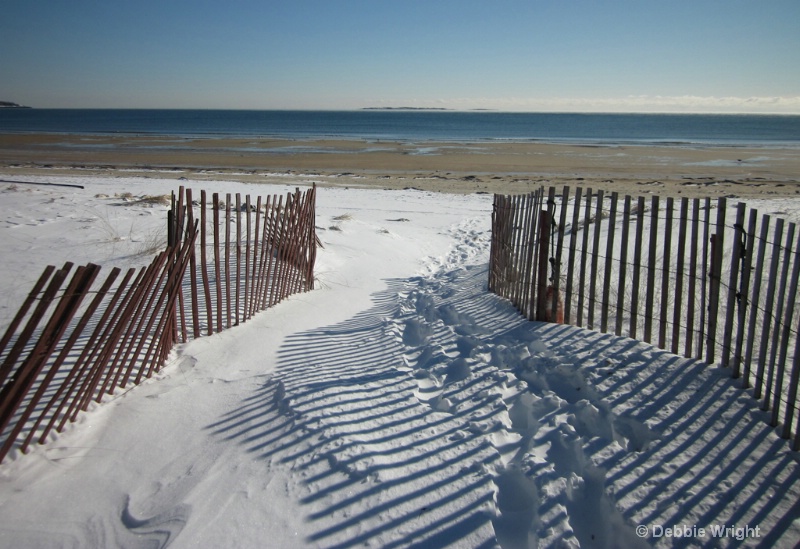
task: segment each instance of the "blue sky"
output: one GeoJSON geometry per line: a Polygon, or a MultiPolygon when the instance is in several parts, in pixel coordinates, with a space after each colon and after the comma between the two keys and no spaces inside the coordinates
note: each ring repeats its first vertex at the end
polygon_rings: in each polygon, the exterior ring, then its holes
{"type": "Polygon", "coordinates": [[[800,0],[547,0],[421,0],[326,1],[322,0],[190,0],[0,0],[0,99],[42,107],[297,109],[356,109],[364,107],[401,106],[532,111],[800,112],[800,0]]]}

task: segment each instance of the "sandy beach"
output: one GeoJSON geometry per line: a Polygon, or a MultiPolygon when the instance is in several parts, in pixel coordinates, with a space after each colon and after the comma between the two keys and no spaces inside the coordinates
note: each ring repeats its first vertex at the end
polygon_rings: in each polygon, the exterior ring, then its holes
{"type": "Polygon", "coordinates": [[[608,146],[530,142],[496,143],[395,142],[372,140],[300,140],[253,138],[195,138],[38,134],[0,134],[0,170],[28,175],[108,175],[118,172],[127,176],[143,176],[194,181],[227,180],[287,184],[287,176],[298,182],[314,182],[319,185],[389,189],[413,188],[450,193],[524,193],[539,185],[576,186],[633,195],[659,194],[672,196],[785,197],[800,195],[800,151],[794,148],[645,145],[622,145],[608,146]]]}

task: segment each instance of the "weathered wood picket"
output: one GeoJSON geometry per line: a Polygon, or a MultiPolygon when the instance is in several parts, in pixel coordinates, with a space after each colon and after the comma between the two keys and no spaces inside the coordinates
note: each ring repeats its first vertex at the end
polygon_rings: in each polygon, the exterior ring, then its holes
{"type": "Polygon", "coordinates": [[[93,264],[77,267],[68,262],[60,269],[48,265],[0,340],[0,462],[15,447],[25,453],[31,442],[46,443],[53,429],[60,432],[94,401],[101,402],[104,396],[131,384],[136,385],[160,370],[176,343],[227,329],[278,303],[288,295],[313,289],[317,240],[315,232],[315,188],[281,197],[258,198],[253,208],[250,197],[221,200],[215,192],[210,203],[204,190],[195,204],[191,190],[181,187],[168,214],[168,242],[166,250],[157,255],[148,267],[128,270],[120,280],[121,269],[115,268],[97,285],[101,268],[93,264]],[[225,223],[225,240],[220,238],[220,224],[225,223]]]}
{"type": "Polygon", "coordinates": [[[670,352],[725,367],[771,414],[771,426],[780,427],[783,438],[793,438],[793,450],[800,450],[800,408],[797,401],[800,376],[800,317],[797,313],[800,276],[800,241],[795,245],[795,224],[776,219],[770,232],[771,217],[739,203],[730,223],[727,199],[674,199],[624,197],[621,206],[617,192],[605,197],[602,191],[577,188],[573,199],[567,187],[558,197],[555,188],[541,189],[524,196],[494,196],[489,276],[489,290],[509,299],[528,319],[552,321],[559,299],[563,299],[564,322],[651,343],[670,352]],[[542,299],[553,300],[549,310],[531,306],[542,299]]]}

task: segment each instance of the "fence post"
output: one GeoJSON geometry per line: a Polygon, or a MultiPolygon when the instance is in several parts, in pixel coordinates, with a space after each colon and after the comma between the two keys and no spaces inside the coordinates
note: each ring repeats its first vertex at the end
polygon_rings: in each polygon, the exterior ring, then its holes
{"type": "Polygon", "coordinates": [[[731,353],[734,314],[737,301],[740,267],[740,263],[744,257],[744,248],[742,242],[744,231],[745,204],[740,202],[737,206],[736,220],[734,225],[735,235],[734,239],[730,269],[730,275],[726,307],[726,317],[725,328],[723,334],[723,344],[721,365],[725,367],[729,366],[731,353]]]}

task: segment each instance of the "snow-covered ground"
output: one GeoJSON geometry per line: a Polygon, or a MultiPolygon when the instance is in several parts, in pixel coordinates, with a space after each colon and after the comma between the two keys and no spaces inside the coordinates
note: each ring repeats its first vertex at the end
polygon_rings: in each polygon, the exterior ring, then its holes
{"type": "MultiPolygon", "coordinates": [[[[569,327],[525,322],[507,302],[486,291],[491,199],[489,195],[443,195],[424,192],[328,188],[318,190],[317,223],[322,244],[317,263],[318,290],[292,297],[241,326],[178,347],[159,376],[90,410],[64,433],[26,455],[14,453],[0,467],[0,547],[503,547],[569,546],[602,547],[740,545],[793,547],[800,537],[800,465],[797,454],[769,428],[755,402],[721,371],[630,340],[569,327]]],[[[134,200],[169,193],[177,182],[149,178],[29,178],[33,181],[81,184],[84,188],[0,184],[1,224],[0,321],[4,327],[46,264],[95,262],[105,267],[147,264],[147,250],[165,234],[165,207],[134,200]]],[[[183,182],[196,191],[282,194],[294,187],[183,182]]]]}

